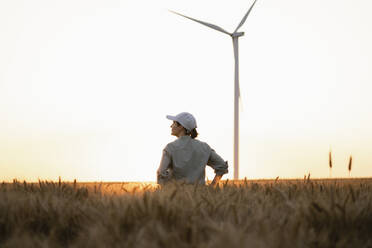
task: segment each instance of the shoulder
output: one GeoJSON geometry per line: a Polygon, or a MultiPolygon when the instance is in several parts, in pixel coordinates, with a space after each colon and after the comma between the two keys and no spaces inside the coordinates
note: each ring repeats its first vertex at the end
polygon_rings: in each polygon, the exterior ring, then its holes
{"type": "Polygon", "coordinates": [[[175,140],[169,143],[165,146],[164,150],[170,153],[175,150],[179,142],[178,139],[175,140]]]}
{"type": "Polygon", "coordinates": [[[193,139],[193,143],[199,146],[206,151],[210,151],[211,149],[211,148],[206,142],[198,140],[199,139],[193,139]]]}
{"type": "MultiPolygon", "coordinates": [[[[177,139],[167,144],[164,149],[166,152],[171,153],[176,150],[181,148],[184,147],[185,143],[185,142],[180,139],[177,139]]],[[[192,146],[198,147],[202,149],[207,152],[208,152],[212,149],[211,148],[206,142],[201,141],[197,139],[190,139],[189,142],[191,142],[192,146]]]]}

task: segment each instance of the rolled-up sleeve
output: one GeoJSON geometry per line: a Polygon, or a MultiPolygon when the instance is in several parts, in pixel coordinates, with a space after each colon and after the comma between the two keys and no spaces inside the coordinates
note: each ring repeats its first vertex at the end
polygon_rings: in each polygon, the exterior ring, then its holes
{"type": "Polygon", "coordinates": [[[207,165],[208,165],[213,168],[216,175],[222,175],[228,173],[228,162],[223,160],[212,148],[211,151],[207,165]]]}
{"type": "Polygon", "coordinates": [[[163,151],[162,157],[161,160],[159,167],[157,171],[157,183],[159,184],[163,184],[170,180],[171,178],[171,157],[169,152],[165,148],[163,151]]]}

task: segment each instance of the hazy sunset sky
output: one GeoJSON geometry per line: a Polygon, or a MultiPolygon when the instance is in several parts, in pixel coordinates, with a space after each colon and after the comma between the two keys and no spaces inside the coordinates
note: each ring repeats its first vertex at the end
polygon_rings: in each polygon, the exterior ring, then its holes
{"type": "MultiPolygon", "coordinates": [[[[232,40],[226,35],[171,13],[168,9],[215,24],[231,32],[235,29],[253,1],[179,0],[63,0],[1,0],[0,8],[0,180],[24,179],[33,181],[38,179],[57,180],[60,175],[64,180],[95,181],[155,181],[163,147],[176,138],[170,135],[171,122],[164,117],[186,111],[195,115],[198,125],[199,139],[205,141],[230,163],[230,173],[222,179],[233,178],[233,82],[234,64],[232,40]]],[[[372,2],[365,0],[312,0],[259,0],[241,30],[246,34],[239,39],[240,57],[240,83],[242,102],[240,117],[240,178],[300,178],[309,173],[314,177],[329,177],[328,152],[332,149],[334,162],[332,177],[348,177],[347,167],[349,156],[353,155],[352,177],[372,177],[372,2]]],[[[213,170],[207,169],[208,179],[213,178],[213,170]]]]}

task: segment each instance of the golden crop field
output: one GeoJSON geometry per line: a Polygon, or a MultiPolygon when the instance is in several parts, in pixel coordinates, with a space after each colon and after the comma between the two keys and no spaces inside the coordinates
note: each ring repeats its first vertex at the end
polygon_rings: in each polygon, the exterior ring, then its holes
{"type": "Polygon", "coordinates": [[[0,184],[0,247],[179,247],[208,247],[212,248],[227,247],[372,247],[372,179],[348,179],[314,180],[264,180],[222,181],[217,187],[190,185],[179,183],[170,184],[162,188],[155,184],[147,183],[91,183],[43,182],[35,183],[17,182],[0,184]]]}

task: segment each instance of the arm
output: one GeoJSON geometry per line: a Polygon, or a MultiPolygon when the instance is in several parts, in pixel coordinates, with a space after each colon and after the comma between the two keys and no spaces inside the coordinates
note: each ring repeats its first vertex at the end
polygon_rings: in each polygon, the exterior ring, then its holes
{"type": "Polygon", "coordinates": [[[224,174],[228,173],[228,162],[223,160],[212,148],[211,151],[211,152],[207,165],[211,166],[214,170],[216,175],[215,176],[211,184],[213,186],[217,184],[219,184],[218,183],[224,174]]]}
{"type": "Polygon", "coordinates": [[[216,174],[211,184],[211,186],[214,186],[218,184],[223,175],[218,175],[216,174]]]}
{"type": "Polygon", "coordinates": [[[159,167],[157,171],[157,183],[159,184],[163,184],[167,182],[171,177],[170,169],[171,161],[171,157],[169,153],[166,149],[164,149],[159,167]]]}

